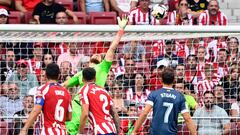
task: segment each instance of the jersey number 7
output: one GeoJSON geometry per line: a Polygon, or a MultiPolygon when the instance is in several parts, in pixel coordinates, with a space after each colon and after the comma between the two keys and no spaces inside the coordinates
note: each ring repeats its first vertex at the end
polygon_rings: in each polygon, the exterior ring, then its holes
{"type": "Polygon", "coordinates": [[[171,112],[173,107],[173,103],[163,102],[163,106],[168,108],[166,110],[166,111],[164,115],[164,123],[168,123],[169,119],[169,116],[171,112]]]}

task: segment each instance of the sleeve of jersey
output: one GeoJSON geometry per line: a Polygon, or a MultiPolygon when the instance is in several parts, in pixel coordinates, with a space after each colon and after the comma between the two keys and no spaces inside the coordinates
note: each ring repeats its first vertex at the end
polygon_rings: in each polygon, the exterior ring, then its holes
{"type": "Polygon", "coordinates": [[[79,84],[79,77],[81,77],[82,73],[81,71],[79,72],[73,76],[73,77],[68,80],[68,83],[70,87],[71,87],[75,86],[79,84]]]}
{"type": "Polygon", "coordinates": [[[196,100],[191,96],[189,98],[189,104],[192,110],[193,109],[194,109],[197,104],[196,100]]]}
{"type": "Polygon", "coordinates": [[[37,91],[35,104],[43,106],[45,101],[44,98],[44,96],[42,92],[42,89],[38,89],[37,91]]]}
{"type": "Polygon", "coordinates": [[[180,103],[180,109],[182,114],[188,112],[189,112],[187,106],[186,101],[183,95],[181,93],[180,97],[181,95],[180,100],[181,100],[180,103]]]}
{"type": "Polygon", "coordinates": [[[80,104],[82,105],[85,104],[89,104],[88,93],[88,86],[84,86],[80,92],[79,95],[80,104]]]}
{"type": "Polygon", "coordinates": [[[98,66],[100,66],[98,67],[102,69],[100,70],[102,70],[107,73],[108,73],[111,67],[112,63],[113,62],[109,62],[104,59],[98,66]]]}
{"type": "Polygon", "coordinates": [[[155,99],[154,94],[155,93],[151,92],[148,97],[146,103],[147,104],[153,106],[154,104],[154,97],[155,99]]]}

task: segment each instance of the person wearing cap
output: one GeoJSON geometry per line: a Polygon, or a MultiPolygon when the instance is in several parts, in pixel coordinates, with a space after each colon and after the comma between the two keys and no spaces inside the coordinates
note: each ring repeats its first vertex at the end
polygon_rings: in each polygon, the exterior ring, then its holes
{"type": "Polygon", "coordinates": [[[18,62],[17,60],[16,66],[17,72],[16,72],[9,77],[6,81],[7,82],[14,82],[12,81],[16,82],[19,87],[20,91],[20,95],[22,96],[26,95],[29,89],[39,85],[37,78],[35,74],[28,73],[28,62],[26,60],[22,59],[21,58],[18,62]]]}
{"type": "Polygon", "coordinates": [[[7,24],[8,22],[9,13],[8,12],[6,9],[0,8],[0,24],[7,24]]]}
{"type": "Polygon", "coordinates": [[[164,67],[169,67],[169,66],[174,68],[179,64],[183,64],[183,62],[184,62],[182,58],[177,56],[178,55],[174,54],[175,48],[174,49],[175,45],[175,40],[171,39],[173,40],[166,40],[165,43],[165,53],[162,55],[158,56],[158,57],[155,61],[155,62],[157,66],[158,67],[162,65],[166,66],[164,67]]]}

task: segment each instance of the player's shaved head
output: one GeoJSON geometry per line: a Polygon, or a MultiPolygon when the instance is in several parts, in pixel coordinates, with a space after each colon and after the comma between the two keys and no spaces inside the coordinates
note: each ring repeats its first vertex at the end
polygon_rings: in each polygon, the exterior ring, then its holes
{"type": "Polygon", "coordinates": [[[60,69],[58,65],[54,63],[51,63],[47,65],[46,70],[46,76],[48,80],[58,80],[60,72],[60,69]]]}
{"type": "Polygon", "coordinates": [[[83,81],[88,82],[90,82],[95,80],[96,72],[94,68],[88,67],[86,68],[84,68],[82,72],[83,80],[83,81]]]}
{"type": "Polygon", "coordinates": [[[164,69],[162,73],[162,77],[161,75],[163,83],[169,85],[173,84],[174,82],[175,77],[175,73],[174,69],[168,67],[164,69]]]}

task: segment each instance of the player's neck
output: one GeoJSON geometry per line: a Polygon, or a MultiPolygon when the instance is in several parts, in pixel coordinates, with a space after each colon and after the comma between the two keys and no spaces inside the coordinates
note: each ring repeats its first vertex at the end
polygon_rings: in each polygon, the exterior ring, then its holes
{"type": "Polygon", "coordinates": [[[57,83],[57,81],[55,80],[48,80],[48,83],[57,83]]]}
{"type": "Polygon", "coordinates": [[[163,87],[169,88],[173,88],[173,85],[172,84],[168,85],[169,84],[163,84],[163,87]]]}

